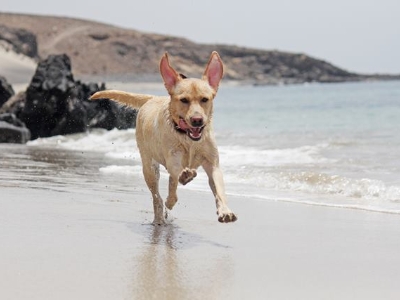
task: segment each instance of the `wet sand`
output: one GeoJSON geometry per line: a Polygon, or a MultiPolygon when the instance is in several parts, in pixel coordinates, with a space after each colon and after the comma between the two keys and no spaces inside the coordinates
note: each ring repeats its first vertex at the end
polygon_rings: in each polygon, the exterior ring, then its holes
{"type": "Polygon", "coordinates": [[[142,179],[100,174],[98,168],[104,164],[103,158],[92,153],[82,153],[13,145],[1,145],[0,194],[0,299],[7,299],[223,299],[398,299],[400,275],[400,216],[356,210],[311,206],[300,204],[249,199],[229,196],[230,205],[240,218],[233,224],[218,224],[211,192],[195,192],[180,186],[179,193],[180,199],[173,213],[174,218],[169,226],[151,226],[152,208],[150,197],[142,179]]]}

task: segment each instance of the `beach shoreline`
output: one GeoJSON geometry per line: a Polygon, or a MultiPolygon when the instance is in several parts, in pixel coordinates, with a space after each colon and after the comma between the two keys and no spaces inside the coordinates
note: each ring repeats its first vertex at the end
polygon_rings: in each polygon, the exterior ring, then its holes
{"type": "MultiPolygon", "coordinates": [[[[29,149],[29,158],[21,164],[28,167],[12,166],[3,158],[5,168],[0,183],[2,194],[0,204],[0,225],[2,229],[2,246],[0,252],[0,297],[6,299],[218,299],[224,298],[237,299],[397,299],[400,276],[400,238],[397,233],[400,225],[400,217],[396,215],[338,208],[314,206],[276,201],[261,201],[229,195],[229,205],[240,218],[234,224],[219,224],[215,212],[215,206],[211,192],[199,192],[180,187],[178,191],[179,201],[173,212],[173,220],[169,225],[160,227],[150,225],[153,217],[150,195],[143,180],[120,175],[110,176],[99,172],[103,160],[91,153],[83,152],[53,153],[29,149]],[[28,161],[35,158],[36,151],[52,166],[29,166],[28,161]],[[44,169],[60,173],[57,178],[40,175],[44,169]],[[78,179],[69,178],[72,173],[81,174],[78,179]]],[[[166,195],[166,186],[161,186],[161,194],[166,195]]],[[[21,145],[14,153],[26,151],[21,145]]]]}

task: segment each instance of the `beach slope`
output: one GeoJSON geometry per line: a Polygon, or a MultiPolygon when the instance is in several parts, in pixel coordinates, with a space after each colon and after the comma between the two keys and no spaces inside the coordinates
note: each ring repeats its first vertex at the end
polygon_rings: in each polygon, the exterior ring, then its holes
{"type": "Polygon", "coordinates": [[[99,169],[103,163],[99,157],[85,152],[52,151],[28,147],[7,145],[2,147],[0,219],[2,245],[0,249],[0,299],[98,299],[371,299],[398,299],[400,275],[400,219],[399,215],[271,201],[259,201],[249,198],[229,197],[230,205],[240,218],[233,224],[218,224],[211,192],[196,192],[181,187],[179,191],[180,200],[173,212],[174,218],[168,226],[152,226],[152,204],[144,180],[116,174],[112,179],[106,174],[100,174],[99,169]]]}

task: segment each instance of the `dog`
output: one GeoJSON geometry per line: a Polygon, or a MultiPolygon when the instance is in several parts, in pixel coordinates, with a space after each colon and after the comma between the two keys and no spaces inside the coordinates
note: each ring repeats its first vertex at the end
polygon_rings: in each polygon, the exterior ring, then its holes
{"type": "Polygon", "coordinates": [[[177,194],[178,183],[185,185],[194,179],[197,174],[196,169],[202,166],[208,176],[210,187],[215,197],[218,221],[224,223],[237,221],[237,216],[228,208],[225,192],[223,176],[219,166],[219,155],[212,127],[213,102],[223,75],[223,63],[218,53],[213,51],[201,79],[193,78],[187,78],[171,67],[167,52],[162,56],[159,67],[164,84],[169,96],[157,96],[131,93],[115,90],[98,91],[90,97],[91,100],[100,99],[110,99],[125,105],[138,109],[136,124],[136,139],[141,157],[144,177],[153,199],[154,217],[153,224],[165,225],[164,204],[159,192],[159,164],[163,165],[169,173],[169,188],[165,207],[171,211],[178,199],[177,194]]]}

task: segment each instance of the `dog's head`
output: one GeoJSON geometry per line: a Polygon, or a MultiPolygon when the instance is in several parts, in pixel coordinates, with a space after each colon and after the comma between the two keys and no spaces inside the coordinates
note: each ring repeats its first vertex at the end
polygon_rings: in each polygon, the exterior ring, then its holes
{"type": "Polygon", "coordinates": [[[170,66],[167,53],[165,53],[160,62],[160,72],[167,90],[171,98],[170,107],[170,111],[174,124],[178,130],[185,133],[193,140],[197,141],[201,139],[203,129],[211,122],[213,107],[213,100],[217,92],[219,84],[223,74],[223,65],[218,53],[214,51],[211,56],[201,79],[187,78],[178,73],[170,66]]]}

